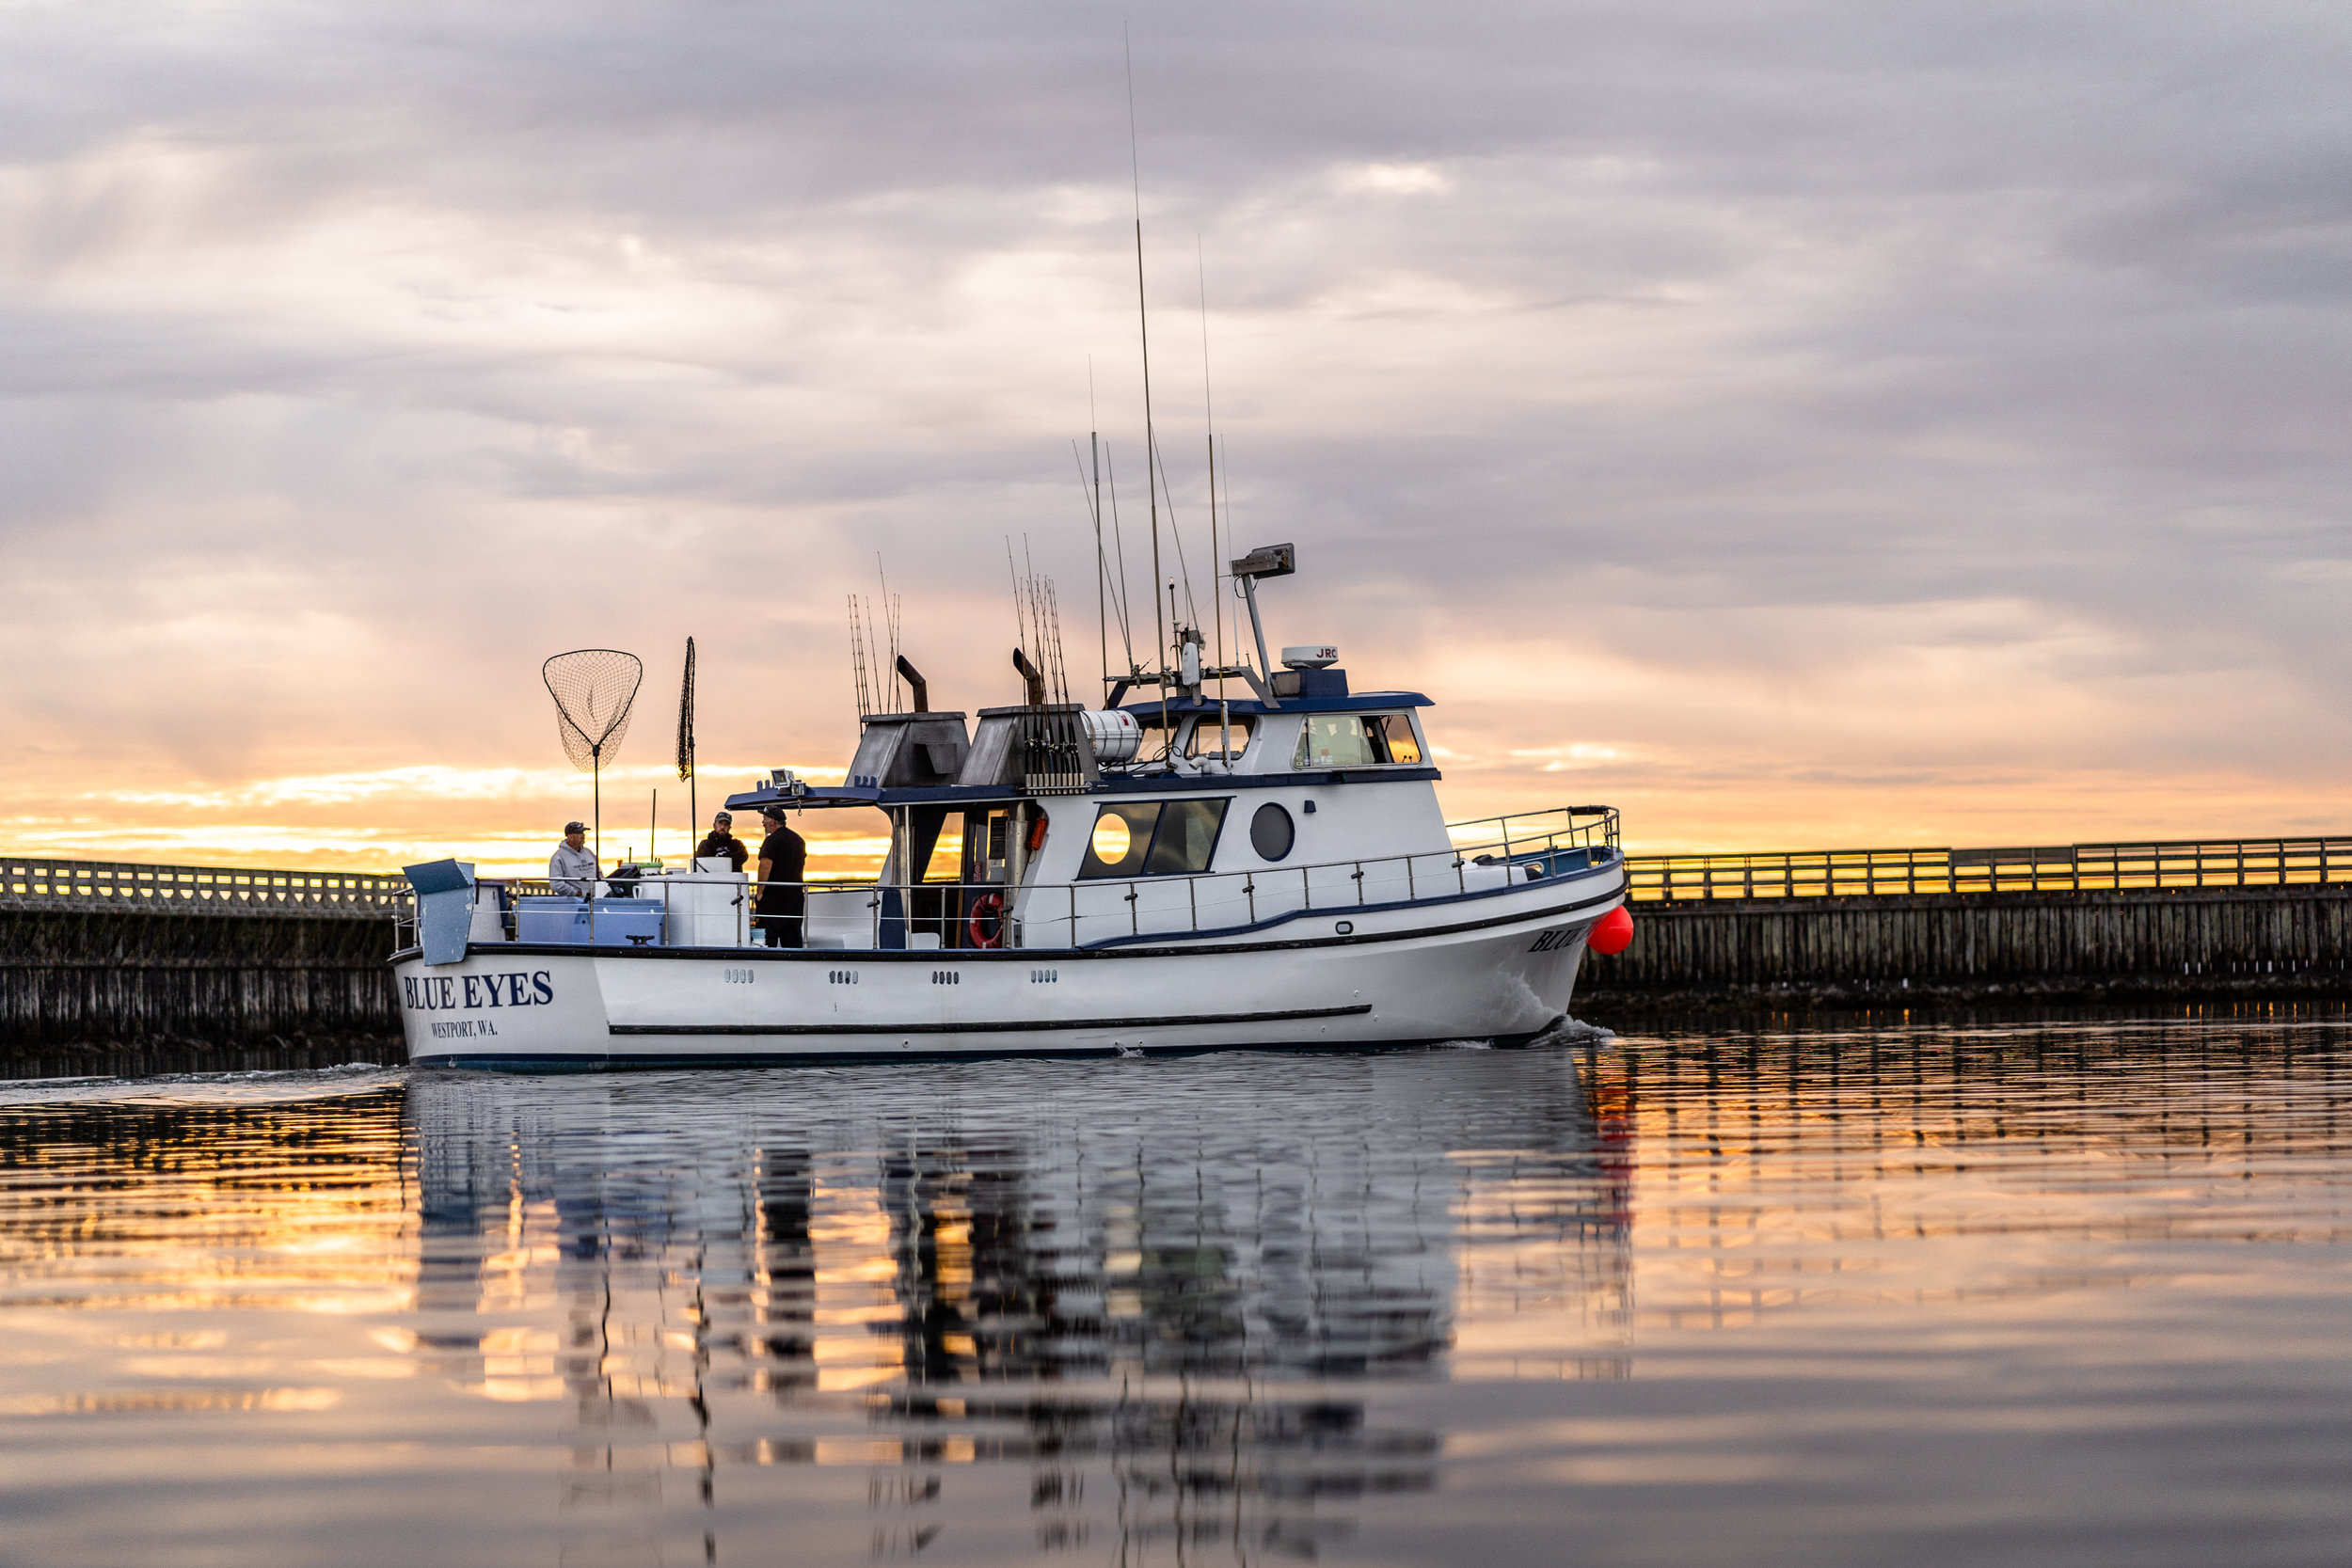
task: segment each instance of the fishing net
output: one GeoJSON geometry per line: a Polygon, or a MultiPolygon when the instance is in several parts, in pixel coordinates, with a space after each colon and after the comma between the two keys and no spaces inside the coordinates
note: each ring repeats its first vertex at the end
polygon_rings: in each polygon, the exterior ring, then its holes
{"type": "Polygon", "coordinates": [[[568,759],[580,771],[594,771],[615,754],[625,735],[643,672],[642,660],[628,653],[603,648],[563,653],[545,661],[542,677],[557,706],[559,734],[568,759]]]}

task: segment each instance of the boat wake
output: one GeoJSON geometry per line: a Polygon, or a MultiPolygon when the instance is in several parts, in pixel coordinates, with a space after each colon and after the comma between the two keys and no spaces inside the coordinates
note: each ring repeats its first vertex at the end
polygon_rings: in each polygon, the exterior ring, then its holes
{"type": "Polygon", "coordinates": [[[0,1108],[89,1102],[167,1104],[269,1104],[369,1093],[406,1081],[408,1069],[356,1061],[324,1069],[162,1074],[141,1077],[103,1077],[29,1080],[0,1084],[0,1108]]]}

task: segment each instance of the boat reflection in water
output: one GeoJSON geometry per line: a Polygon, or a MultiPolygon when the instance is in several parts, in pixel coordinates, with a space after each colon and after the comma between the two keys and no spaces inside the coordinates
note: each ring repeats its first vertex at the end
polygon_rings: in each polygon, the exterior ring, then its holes
{"type": "Polygon", "coordinates": [[[566,1509],[653,1513],[663,1552],[782,1528],[815,1552],[913,1553],[953,1527],[961,1551],[1015,1559],[1042,1550],[1222,1543],[1244,1556],[1301,1550],[1348,1529],[1351,1498],[1433,1487],[1440,1433],[1377,1394],[1474,1361],[1504,1375],[1623,1375],[1629,1331],[1628,1201],[1565,1052],[1542,1063],[1471,1053],[1232,1063],[1213,1093],[1184,1095],[1161,1063],[1005,1064],[915,1077],[898,1069],[568,1081],[421,1074],[407,1088],[423,1223],[415,1352],[443,1377],[494,1400],[560,1403],[566,1509]],[[864,1471],[863,1510],[844,1511],[842,1465],[864,1471]],[[803,1481],[746,1484],[730,1473],[797,1468],[803,1481]],[[1530,1308],[1543,1320],[1515,1344],[1512,1319],[1530,1308]]]}

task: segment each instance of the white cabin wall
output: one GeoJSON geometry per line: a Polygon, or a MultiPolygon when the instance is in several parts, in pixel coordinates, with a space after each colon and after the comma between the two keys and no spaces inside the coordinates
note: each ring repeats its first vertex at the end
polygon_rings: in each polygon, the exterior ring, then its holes
{"type": "Polygon", "coordinates": [[[1244,871],[1274,864],[1288,866],[1445,852],[1451,847],[1432,783],[1424,780],[1342,784],[1303,784],[1294,788],[1258,788],[1236,792],[1212,866],[1215,871],[1244,871]],[[1271,800],[1290,812],[1296,839],[1291,851],[1280,863],[1260,860],[1249,841],[1249,820],[1261,804],[1271,800]],[[1305,812],[1308,800],[1315,802],[1315,813],[1305,812]]]}

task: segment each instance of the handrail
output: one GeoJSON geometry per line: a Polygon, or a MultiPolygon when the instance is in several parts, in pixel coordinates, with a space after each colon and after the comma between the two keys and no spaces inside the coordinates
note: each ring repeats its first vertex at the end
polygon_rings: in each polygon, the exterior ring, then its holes
{"type": "Polygon", "coordinates": [[[2352,882],[2352,837],[2313,836],[2229,840],[2134,841],[2047,847],[1820,850],[1746,854],[1628,855],[1630,899],[1643,902],[2030,892],[2086,892],[2310,885],[2352,882]]]}
{"type": "MultiPolygon", "coordinates": [[[[1617,814],[1611,809],[1578,807],[1450,826],[1449,831],[1502,824],[1503,835],[1494,840],[1405,854],[1222,871],[1018,884],[946,882],[739,881],[739,873],[687,873],[634,879],[637,895],[660,897],[666,920],[679,889],[717,884],[740,889],[729,905],[752,918],[760,888],[792,888],[809,895],[862,895],[866,946],[903,946],[911,936],[936,936],[945,948],[975,896],[986,891],[1002,896],[1005,946],[1073,949],[1085,936],[1096,941],[1151,933],[1180,936],[1248,926],[1317,909],[1434,901],[1608,863],[1616,854],[1617,814]]],[[[502,930],[511,940],[520,935],[520,898],[553,895],[548,879],[483,878],[479,885],[503,889],[502,930]]],[[[588,941],[594,946],[603,895],[584,900],[588,941]]],[[[398,944],[413,945],[413,933],[404,921],[398,944]]],[[[739,942],[755,934],[739,925],[739,942]]]]}
{"type": "Polygon", "coordinates": [[[406,909],[412,897],[406,878],[397,875],[147,864],[27,857],[0,857],[0,910],[42,911],[84,911],[311,918],[376,916],[406,909]]]}

